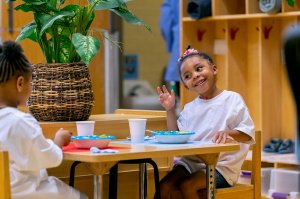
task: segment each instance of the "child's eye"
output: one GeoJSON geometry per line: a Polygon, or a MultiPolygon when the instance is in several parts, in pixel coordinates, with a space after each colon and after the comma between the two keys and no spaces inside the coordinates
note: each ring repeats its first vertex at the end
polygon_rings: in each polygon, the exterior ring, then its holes
{"type": "Polygon", "coordinates": [[[185,75],[184,76],[185,81],[186,80],[190,78],[190,76],[191,75],[187,74],[185,75]]]}
{"type": "Polygon", "coordinates": [[[203,66],[197,66],[196,69],[196,71],[201,71],[203,68],[203,66]]]}

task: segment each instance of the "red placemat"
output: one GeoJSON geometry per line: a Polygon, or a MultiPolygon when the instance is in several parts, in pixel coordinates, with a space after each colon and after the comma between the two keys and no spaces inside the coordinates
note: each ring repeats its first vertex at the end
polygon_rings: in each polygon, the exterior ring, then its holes
{"type": "MultiPolygon", "coordinates": [[[[63,152],[86,152],[90,150],[91,149],[86,148],[88,149],[82,148],[76,148],[74,143],[72,142],[71,141],[69,145],[65,146],[62,148],[63,152]]],[[[119,150],[124,149],[128,149],[131,147],[119,147],[109,146],[105,148],[101,148],[104,149],[110,149],[119,150]]]]}

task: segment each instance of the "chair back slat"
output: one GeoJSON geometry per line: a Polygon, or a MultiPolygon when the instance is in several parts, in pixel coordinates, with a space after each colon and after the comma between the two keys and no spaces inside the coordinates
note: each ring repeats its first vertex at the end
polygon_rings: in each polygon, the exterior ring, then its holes
{"type": "Polygon", "coordinates": [[[166,116],[166,111],[152,110],[146,110],[130,109],[116,109],[114,113],[117,114],[124,114],[141,115],[162,116],[166,116]]]}
{"type": "Polygon", "coordinates": [[[255,185],[254,186],[254,192],[255,198],[260,198],[261,196],[261,131],[255,131],[255,144],[253,145],[252,152],[252,165],[251,184],[255,185]]]}
{"type": "Polygon", "coordinates": [[[0,185],[1,189],[0,196],[1,199],[11,199],[10,183],[9,166],[9,159],[8,152],[6,151],[0,151],[0,185]]]}
{"type": "Polygon", "coordinates": [[[260,199],[261,197],[261,131],[255,131],[255,143],[251,145],[250,149],[253,150],[248,154],[250,155],[251,153],[251,164],[247,163],[248,161],[249,160],[245,161],[246,165],[245,163],[246,170],[251,170],[251,184],[245,184],[239,183],[233,186],[234,187],[225,188],[221,188],[217,189],[216,194],[216,199],[260,199]]]}

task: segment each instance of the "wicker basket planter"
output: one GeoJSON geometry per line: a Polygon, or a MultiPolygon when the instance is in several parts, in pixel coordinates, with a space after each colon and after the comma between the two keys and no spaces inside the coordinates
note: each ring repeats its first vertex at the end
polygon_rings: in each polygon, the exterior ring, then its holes
{"type": "Polygon", "coordinates": [[[40,121],[74,121],[87,120],[91,113],[92,108],[94,104],[94,99],[88,66],[83,63],[62,63],[56,64],[37,64],[33,66],[35,73],[32,83],[32,94],[28,102],[29,109],[36,119],[40,121]]]}

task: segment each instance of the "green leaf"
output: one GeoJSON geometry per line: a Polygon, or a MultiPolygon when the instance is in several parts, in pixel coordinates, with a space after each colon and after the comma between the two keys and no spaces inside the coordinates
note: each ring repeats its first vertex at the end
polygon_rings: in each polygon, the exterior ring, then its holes
{"type": "Polygon", "coordinates": [[[129,1],[131,0],[89,0],[90,5],[92,5],[93,6],[95,10],[104,10],[111,9],[119,7],[123,5],[129,1]]]}
{"type": "Polygon", "coordinates": [[[97,10],[102,10],[115,8],[121,6],[122,2],[119,1],[121,0],[101,0],[103,1],[95,0],[89,0],[89,3],[94,6],[94,9],[97,10]]]}
{"type": "Polygon", "coordinates": [[[89,29],[91,24],[93,21],[95,16],[94,11],[89,7],[83,7],[78,10],[76,10],[76,14],[75,17],[72,18],[72,24],[73,24],[76,31],[74,33],[79,32],[84,35],[86,35],[89,29]]]}
{"type": "Polygon", "coordinates": [[[22,0],[26,3],[35,4],[46,3],[48,0],[45,2],[45,0],[22,0]]]}
{"type": "Polygon", "coordinates": [[[15,7],[15,10],[19,11],[20,10],[24,12],[28,12],[33,11],[34,13],[35,9],[36,11],[35,6],[28,4],[22,4],[20,5],[15,7]]]}
{"type": "Polygon", "coordinates": [[[100,48],[100,41],[97,39],[91,36],[85,36],[79,33],[75,33],[72,37],[72,42],[76,50],[76,51],[79,55],[84,63],[89,64],[89,63],[91,60],[97,53],[100,48]]]}
{"type": "Polygon", "coordinates": [[[294,7],[295,1],[296,0],[287,0],[288,5],[292,7],[294,7]]]}
{"type": "Polygon", "coordinates": [[[22,0],[26,3],[21,4],[14,9],[17,10],[21,10],[25,12],[32,11],[34,11],[38,9],[40,7],[38,6],[43,6],[47,5],[47,3],[39,0],[37,1],[28,1],[22,0]]]}
{"type": "Polygon", "coordinates": [[[71,41],[68,36],[61,35],[59,39],[60,47],[59,62],[62,63],[71,62],[70,59],[70,54],[71,50],[70,50],[72,45],[71,41]]]}
{"type": "Polygon", "coordinates": [[[53,23],[57,20],[63,18],[67,16],[74,16],[74,13],[72,12],[61,11],[63,12],[59,12],[47,19],[44,23],[39,34],[41,36],[43,33],[44,35],[45,30],[50,27],[52,27],[53,23]]]}
{"type": "Polygon", "coordinates": [[[36,30],[37,24],[36,26],[35,22],[30,22],[30,23],[23,27],[20,33],[16,39],[17,42],[21,41],[27,38],[28,38],[36,42],[38,41],[37,34],[36,35],[36,30]]]}
{"type": "Polygon", "coordinates": [[[112,11],[121,17],[127,22],[131,24],[142,25],[144,25],[147,30],[151,31],[151,27],[148,25],[143,22],[145,21],[143,21],[136,16],[128,10],[126,6],[123,5],[123,6],[116,8],[110,10],[112,11]]]}
{"type": "Polygon", "coordinates": [[[30,12],[44,14],[49,14],[51,12],[57,12],[57,9],[53,6],[50,4],[46,2],[40,1],[33,1],[27,0],[29,1],[22,0],[27,3],[25,3],[15,7],[15,10],[19,11],[20,10],[24,12],[30,12]]]}
{"type": "Polygon", "coordinates": [[[66,6],[60,11],[64,11],[75,12],[75,13],[79,11],[79,10],[82,8],[78,5],[71,4],[66,6]]]}

